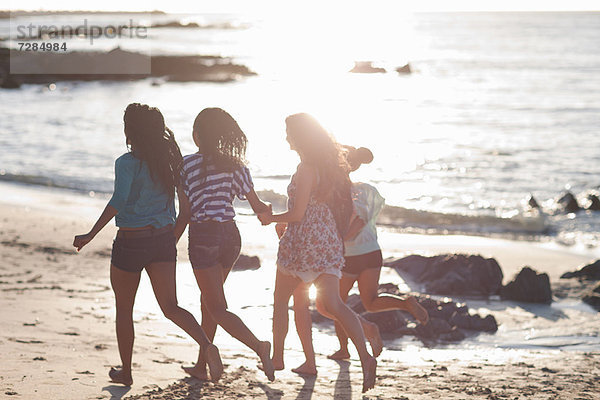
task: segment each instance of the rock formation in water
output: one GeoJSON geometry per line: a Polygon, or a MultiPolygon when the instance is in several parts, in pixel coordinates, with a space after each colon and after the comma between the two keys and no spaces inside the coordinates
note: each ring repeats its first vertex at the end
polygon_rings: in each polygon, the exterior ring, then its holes
{"type": "Polygon", "coordinates": [[[487,296],[499,294],[502,285],[503,273],[495,259],[491,258],[487,259],[478,255],[446,254],[430,257],[426,257],[418,255],[413,255],[399,259],[386,260],[385,266],[395,268],[402,276],[406,275],[417,283],[422,284],[426,293],[442,295],[463,296],[487,296]]]}
{"type": "Polygon", "coordinates": [[[532,303],[543,303],[548,304],[552,302],[552,292],[548,275],[545,273],[538,273],[530,267],[524,267],[517,275],[514,279],[501,289],[500,293],[502,300],[511,300],[532,303]]]}

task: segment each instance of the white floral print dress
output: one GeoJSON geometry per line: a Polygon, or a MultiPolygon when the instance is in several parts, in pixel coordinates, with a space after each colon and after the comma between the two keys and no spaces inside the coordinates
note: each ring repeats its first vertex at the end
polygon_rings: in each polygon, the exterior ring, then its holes
{"type": "MultiPolygon", "coordinates": [[[[342,269],[344,265],[344,251],[343,242],[338,232],[332,212],[326,204],[317,201],[312,193],[304,215],[300,221],[289,223],[287,229],[280,240],[277,261],[278,270],[285,274],[297,277],[308,283],[313,281],[322,274],[330,274],[340,278],[342,269]]],[[[288,209],[293,209],[296,191],[296,174],[294,174],[287,189],[288,195],[288,209]]]]}

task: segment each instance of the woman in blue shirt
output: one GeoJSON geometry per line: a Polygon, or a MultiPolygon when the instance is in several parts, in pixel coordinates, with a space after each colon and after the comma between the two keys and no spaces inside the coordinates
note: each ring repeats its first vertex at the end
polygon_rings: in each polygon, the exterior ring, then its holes
{"type": "Polygon", "coordinates": [[[119,230],[113,243],[110,272],[110,278],[116,301],[116,331],[119,351],[122,363],[122,369],[111,368],[109,376],[113,382],[129,385],[133,383],[131,366],[134,332],[132,313],[135,298],[142,270],[146,269],[158,302],[164,315],[190,335],[200,346],[209,367],[212,381],[218,380],[223,370],[218,350],[210,341],[192,314],[178,306],[175,283],[176,241],[174,234],[175,214],[174,200],[182,159],[181,153],[172,133],[165,125],[163,116],[158,109],[134,102],[125,109],[124,126],[126,141],[131,150],[115,160],[115,189],[112,197],[89,233],[75,236],[73,244],[79,251],[96,236],[99,231],[114,217],[119,230]]]}

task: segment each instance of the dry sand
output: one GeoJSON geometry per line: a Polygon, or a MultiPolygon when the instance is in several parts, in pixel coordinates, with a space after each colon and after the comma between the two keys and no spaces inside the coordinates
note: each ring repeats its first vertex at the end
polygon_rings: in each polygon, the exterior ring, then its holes
{"type": "MultiPolygon", "coordinates": [[[[70,246],[74,234],[86,232],[101,209],[103,201],[79,201],[77,196],[3,185],[0,207],[0,301],[3,322],[0,337],[0,351],[3,360],[0,375],[0,397],[15,399],[110,399],[129,398],[154,399],[239,398],[284,399],[431,399],[600,399],[600,352],[528,351],[515,352],[501,362],[481,356],[477,361],[463,359],[458,351],[453,358],[414,361],[409,354],[399,362],[380,358],[376,388],[363,396],[360,392],[361,376],[358,361],[336,363],[318,354],[319,377],[305,379],[286,370],[277,374],[277,380],[271,384],[256,368],[257,358],[238,345],[219,345],[226,368],[224,377],[218,384],[204,383],[185,376],[179,366],[195,360],[197,346],[175,326],[161,317],[136,312],[136,341],[134,351],[134,385],[130,388],[109,383],[107,375],[109,367],[119,363],[114,332],[113,296],[109,286],[108,271],[110,247],[115,228],[109,226],[79,255],[70,246]]],[[[540,264],[561,261],[576,266],[586,258],[541,248],[535,245],[502,241],[475,241],[469,250],[486,249],[498,257],[502,265],[516,270],[518,254],[540,264]]],[[[424,253],[455,249],[450,238],[424,244],[422,238],[406,235],[406,247],[414,246],[424,253]]],[[[180,245],[180,254],[185,254],[183,241],[180,245]]]]}

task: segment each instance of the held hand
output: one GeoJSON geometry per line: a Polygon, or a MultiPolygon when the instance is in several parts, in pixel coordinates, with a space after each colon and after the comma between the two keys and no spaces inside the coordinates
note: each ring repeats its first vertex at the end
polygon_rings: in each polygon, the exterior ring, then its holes
{"type": "Polygon", "coordinates": [[[268,225],[272,222],[272,213],[270,212],[266,212],[268,213],[263,213],[257,214],[257,216],[263,226],[268,225]]]}
{"type": "Polygon", "coordinates": [[[281,239],[287,228],[287,224],[285,223],[277,223],[275,226],[275,230],[277,234],[279,239],[281,239]]]}
{"type": "Polygon", "coordinates": [[[77,249],[75,250],[79,251],[94,238],[93,237],[90,233],[82,235],[78,235],[74,237],[73,246],[77,249]]]}

